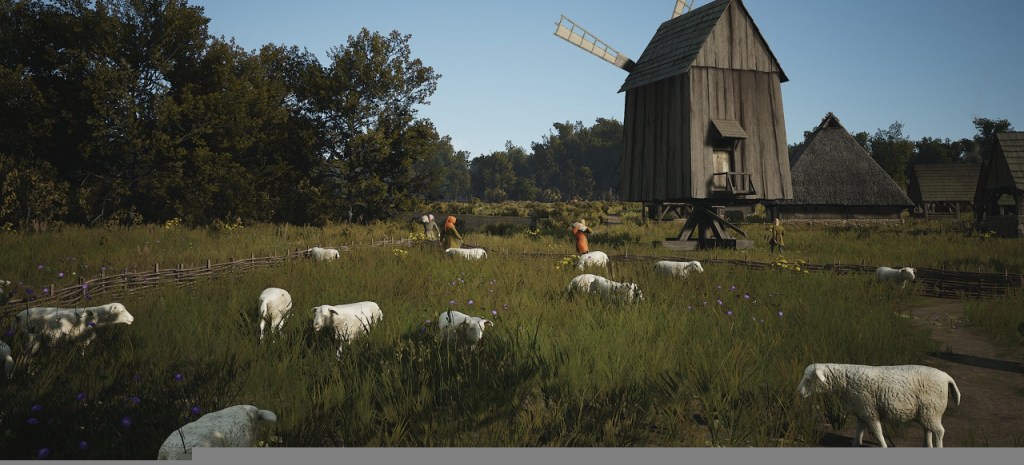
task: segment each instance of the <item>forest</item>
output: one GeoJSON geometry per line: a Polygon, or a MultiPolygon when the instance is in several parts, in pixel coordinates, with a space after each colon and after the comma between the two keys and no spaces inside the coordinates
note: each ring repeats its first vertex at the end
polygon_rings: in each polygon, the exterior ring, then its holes
{"type": "MultiPolygon", "coordinates": [[[[203,8],[182,0],[0,1],[0,226],[7,230],[42,229],[54,224],[123,226],[174,221],[190,226],[265,222],[319,225],[341,221],[371,221],[431,200],[615,200],[617,165],[622,149],[622,123],[614,118],[599,118],[589,126],[580,121],[553,122],[552,129],[527,148],[511,144],[488,154],[471,154],[453,146],[451,136],[439,134],[431,120],[416,115],[430,100],[443,76],[414,55],[412,35],[362,30],[328,51],[325,62],[298,46],[267,45],[248,52],[231,40],[211,35],[203,8]]],[[[899,121],[874,133],[854,132],[873,158],[904,187],[907,169],[912,163],[981,163],[996,132],[1013,130],[1009,120],[973,118],[978,133],[973,139],[907,138],[899,121]]],[[[804,141],[790,141],[790,155],[800,150],[804,141]]]]}

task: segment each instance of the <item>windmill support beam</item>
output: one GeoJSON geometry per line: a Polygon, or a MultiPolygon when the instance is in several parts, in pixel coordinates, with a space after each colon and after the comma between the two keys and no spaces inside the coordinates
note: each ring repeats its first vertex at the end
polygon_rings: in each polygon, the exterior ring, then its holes
{"type": "MultiPolygon", "coordinates": [[[[664,247],[675,250],[693,250],[713,248],[746,249],[753,248],[753,241],[745,239],[746,235],[739,227],[726,220],[719,214],[711,210],[708,205],[695,205],[692,212],[689,216],[676,237],[668,238],[660,244],[664,247]],[[728,230],[736,231],[743,239],[738,239],[730,235],[728,230]],[[697,237],[692,237],[695,231],[697,237]]],[[[723,207],[710,207],[719,210],[723,207]]]]}

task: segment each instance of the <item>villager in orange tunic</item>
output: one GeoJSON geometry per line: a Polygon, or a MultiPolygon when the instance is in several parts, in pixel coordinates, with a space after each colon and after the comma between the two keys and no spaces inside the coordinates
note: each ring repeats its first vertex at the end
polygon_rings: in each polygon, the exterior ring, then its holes
{"type": "Polygon", "coordinates": [[[576,249],[578,254],[582,254],[589,253],[589,248],[587,236],[593,231],[586,226],[585,220],[582,219],[572,225],[572,234],[575,238],[576,242],[576,249]]]}

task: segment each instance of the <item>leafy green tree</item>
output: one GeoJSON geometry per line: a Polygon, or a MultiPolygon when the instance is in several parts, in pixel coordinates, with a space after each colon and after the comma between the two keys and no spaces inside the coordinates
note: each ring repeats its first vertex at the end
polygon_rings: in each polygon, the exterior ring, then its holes
{"type": "Polygon", "coordinates": [[[1009,121],[1005,119],[993,119],[977,117],[972,120],[978,132],[974,139],[974,145],[969,154],[965,156],[966,161],[972,163],[980,163],[987,162],[990,156],[995,143],[995,135],[998,133],[1015,131],[1009,121]]]}
{"type": "Polygon", "coordinates": [[[907,183],[906,169],[914,151],[914,144],[903,135],[903,123],[896,121],[885,130],[879,129],[868,141],[872,158],[901,186],[905,187],[907,183]]]}

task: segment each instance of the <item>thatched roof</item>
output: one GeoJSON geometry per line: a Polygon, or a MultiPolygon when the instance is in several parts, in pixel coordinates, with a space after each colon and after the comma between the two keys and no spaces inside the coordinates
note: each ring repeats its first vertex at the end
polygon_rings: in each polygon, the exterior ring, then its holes
{"type": "Polygon", "coordinates": [[[1011,176],[1016,188],[1020,190],[1024,190],[1024,132],[1008,132],[996,134],[998,143],[1006,160],[1011,176]]]}
{"type": "Polygon", "coordinates": [[[804,149],[791,163],[793,199],[779,203],[785,205],[803,205],[881,207],[911,207],[915,204],[887,173],[877,164],[857,141],[840,123],[836,116],[829,112],[819,126],[811,135],[804,149]]]}
{"type": "Polygon", "coordinates": [[[973,202],[981,166],[974,164],[945,163],[943,164],[921,164],[913,165],[908,194],[914,202],[973,202]]]}
{"type": "MultiPolygon", "coordinates": [[[[621,87],[619,92],[642,86],[687,72],[713,30],[731,2],[735,1],[742,11],[749,17],[748,13],[741,0],[715,0],[661,24],[621,87]]],[[[787,82],[788,78],[782,70],[756,25],[751,21],[753,28],[779,70],[781,82],[787,82]]]]}

